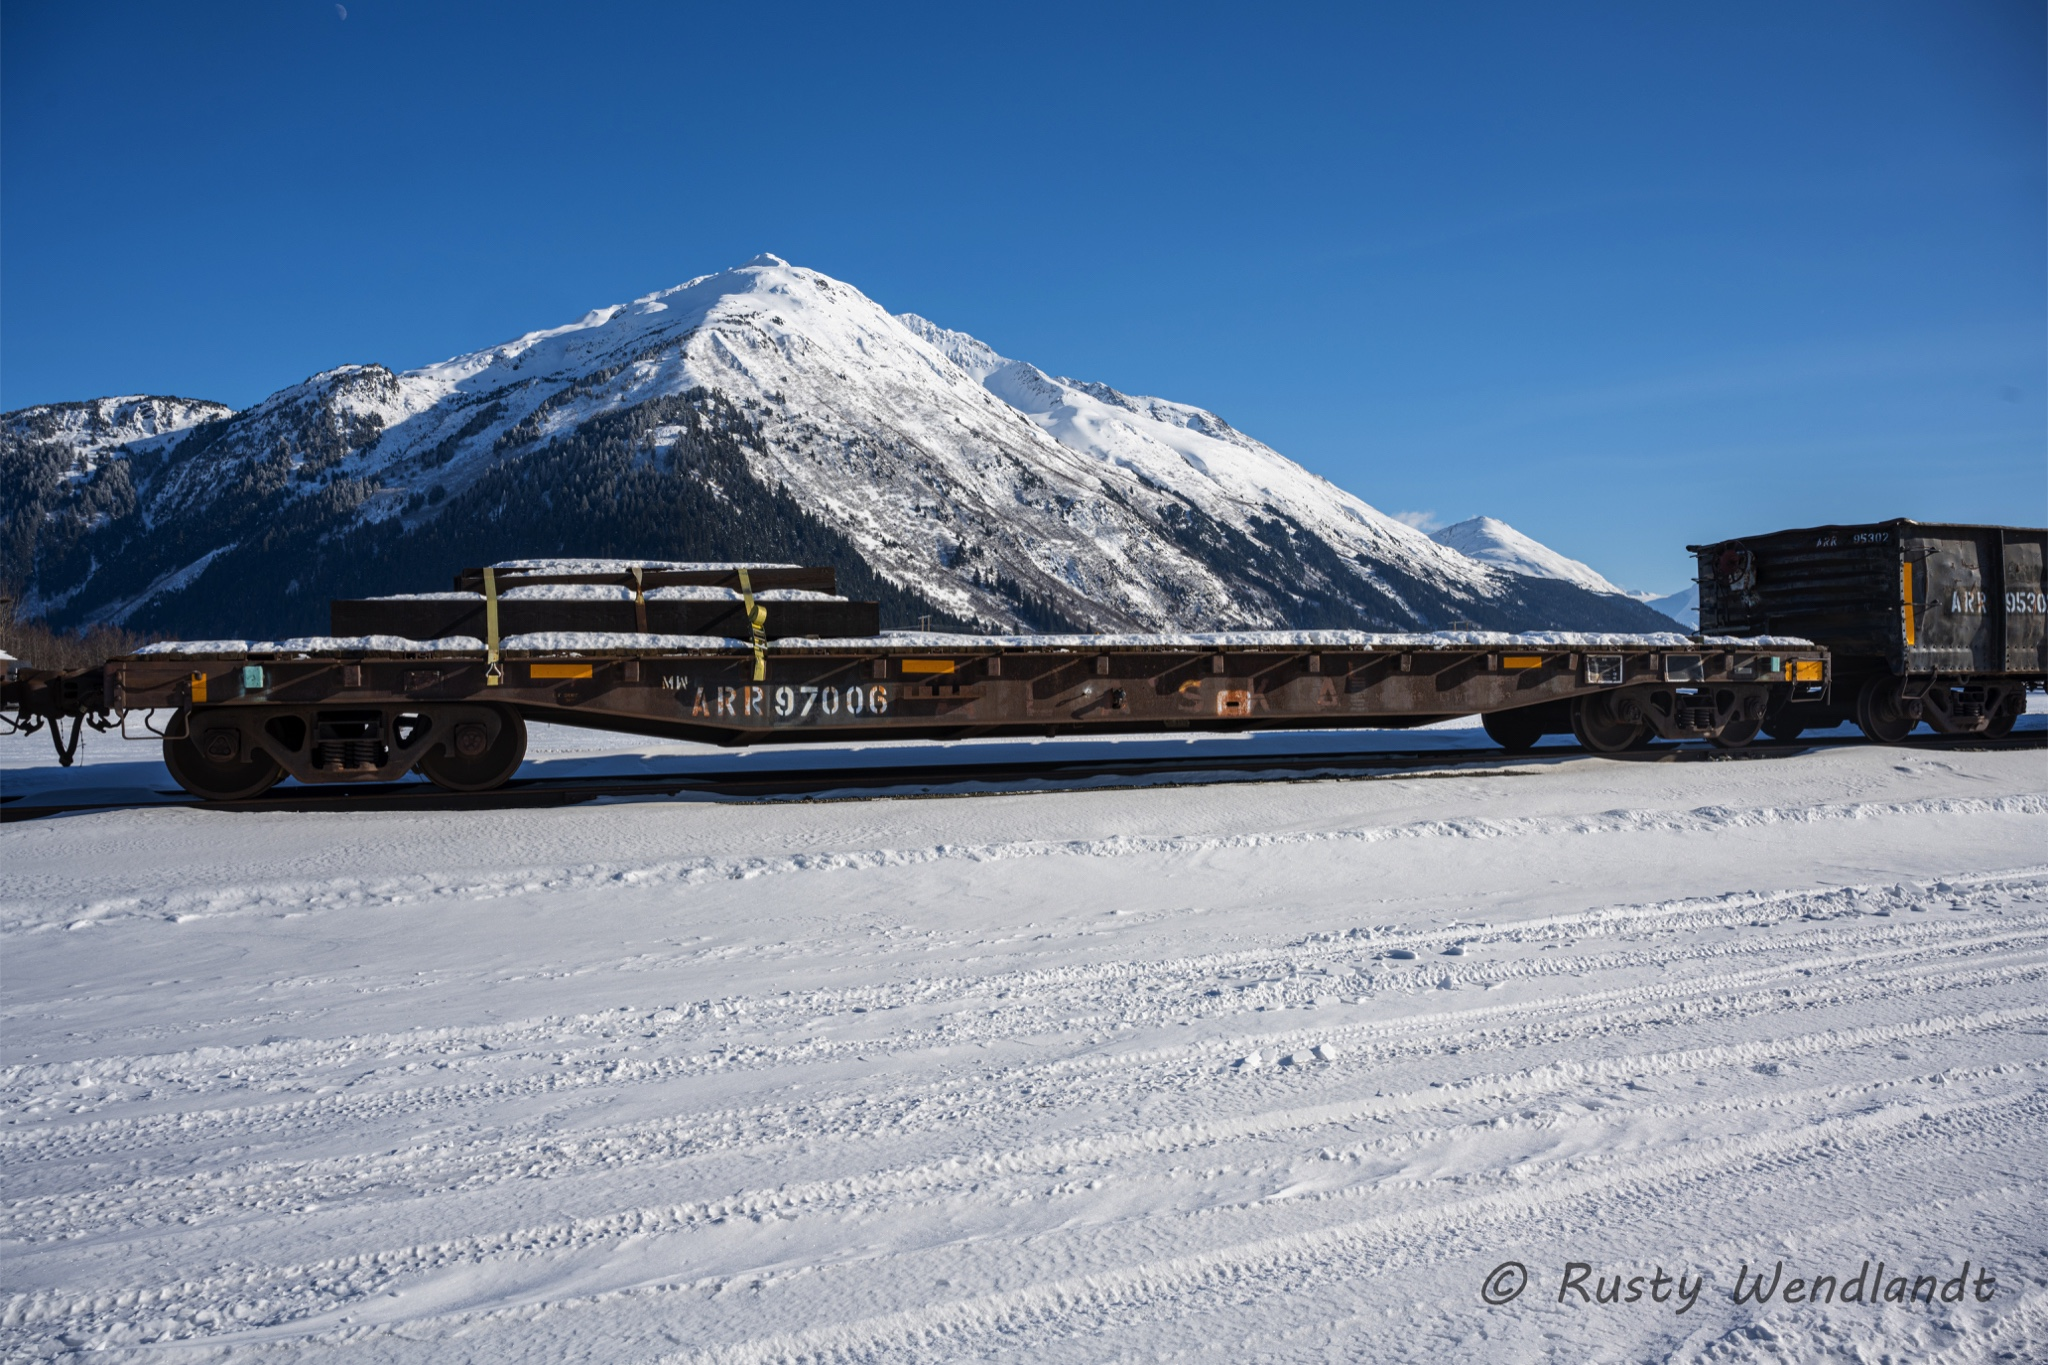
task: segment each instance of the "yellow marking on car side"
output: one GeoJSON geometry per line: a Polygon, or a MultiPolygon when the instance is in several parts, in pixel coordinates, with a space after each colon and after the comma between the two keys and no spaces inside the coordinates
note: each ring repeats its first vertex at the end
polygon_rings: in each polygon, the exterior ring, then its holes
{"type": "Polygon", "coordinates": [[[1902,564],[1902,598],[1904,613],[1904,633],[1906,646],[1911,647],[1916,644],[1916,625],[1913,598],[1913,578],[1912,565],[1909,561],[1902,564]]]}

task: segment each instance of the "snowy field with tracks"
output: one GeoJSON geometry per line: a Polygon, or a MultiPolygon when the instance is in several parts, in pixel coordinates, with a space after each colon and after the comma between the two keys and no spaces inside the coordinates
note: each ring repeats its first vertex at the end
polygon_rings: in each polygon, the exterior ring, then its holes
{"type": "MultiPolygon", "coordinates": [[[[1862,747],[1751,761],[1644,763],[1539,751],[1511,764],[1364,778],[805,802],[649,801],[435,814],[207,812],[166,806],[63,816],[1,827],[0,1358],[194,1361],[2043,1360],[2048,1336],[2048,754],[1862,747]],[[1785,1302],[1791,1279],[1960,1275],[1960,1302],[1785,1302]],[[1771,1303],[1733,1302],[1737,1274],[1783,1263],[1771,1303]],[[1601,1286],[1663,1269],[1663,1296],[1598,1303],[1601,1286]],[[1559,1287],[1578,1262],[1589,1301],[1559,1287]]],[[[144,747],[89,740],[86,767],[57,775],[42,736],[0,741],[0,785],[169,786],[144,747]]],[[[555,732],[535,745],[538,769],[688,750],[555,732]]]]}

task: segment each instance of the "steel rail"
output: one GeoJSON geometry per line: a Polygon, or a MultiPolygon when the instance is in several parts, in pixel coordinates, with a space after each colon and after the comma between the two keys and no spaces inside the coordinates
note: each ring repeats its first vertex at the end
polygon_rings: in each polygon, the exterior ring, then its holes
{"type": "MultiPolygon", "coordinates": [[[[458,794],[417,779],[387,783],[281,787],[249,801],[204,802],[185,795],[166,801],[29,802],[28,797],[0,797],[0,823],[106,810],[184,808],[223,812],[423,812],[561,807],[601,800],[693,796],[725,801],[893,799],[1275,781],[1324,781],[1498,774],[1536,761],[1591,756],[1626,762],[1695,762],[1787,759],[1817,751],[1870,745],[1862,736],[1837,736],[1724,749],[1703,743],[1661,743],[1620,754],[1594,755],[1577,744],[1548,745],[1520,754],[1497,749],[1377,751],[1347,754],[1206,755],[889,764],[760,772],[728,771],[553,779],[515,779],[497,790],[458,794]]],[[[2030,731],[2006,737],[1919,735],[1889,748],[1928,751],[1998,751],[2048,748],[2048,731],[2030,731]]]]}

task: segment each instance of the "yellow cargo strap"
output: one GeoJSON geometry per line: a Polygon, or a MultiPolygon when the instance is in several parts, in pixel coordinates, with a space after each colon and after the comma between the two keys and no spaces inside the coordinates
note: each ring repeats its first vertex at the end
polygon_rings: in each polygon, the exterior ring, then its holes
{"type": "Polygon", "coordinates": [[[765,637],[764,630],[767,612],[765,607],[757,606],[753,597],[748,568],[739,565],[738,575],[743,598],[744,609],[750,631],[754,658],[753,681],[760,682],[765,680],[765,637]]]}
{"type": "Polygon", "coordinates": [[[633,595],[636,619],[636,630],[644,635],[647,631],[647,616],[642,567],[635,565],[631,570],[633,581],[633,595]]]}
{"type": "Polygon", "coordinates": [[[502,684],[503,670],[499,658],[499,604],[494,568],[485,566],[483,573],[485,596],[487,667],[486,674],[486,686],[497,686],[502,684]]]}

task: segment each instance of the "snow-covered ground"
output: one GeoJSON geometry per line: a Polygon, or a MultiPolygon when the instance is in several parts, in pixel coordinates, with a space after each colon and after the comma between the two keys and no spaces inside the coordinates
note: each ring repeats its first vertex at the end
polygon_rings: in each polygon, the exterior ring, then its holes
{"type": "MultiPolygon", "coordinates": [[[[111,1348],[101,1359],[358,1361],[2035,1359],[2048,1358],[2048,994],[2048,755],[1849,747],[1766,761],[1647,763],[1539,753],[1509,765],[1373,778],[824,802],[632,801],[533,812],[252,814],[163,807],[54,817],[0,827],[5,1104],[0,1355],[27,1360],[111,1348]],[[1971,1263],[1957,1302],[1784,1304],[1791,1278],[1854,1277],[1865,1261],[1945,1285],[1971,1263]],[[1599,1281],[1643,1276],[1638,1302],[1558,1301],[1571,1262],[1599,1281]],[[1737,1273],[1785,1264],[1769,1306],[1732,1303],[1737,1273]],[[1498,1307],[1481,1293],[1505,1261],[1527,1267],[1527,1291],[1498,1307]]],[[[0,741],[4,793],[168,788],[148,749],[90,737],[83,768],[57,772],[40,737],[0,741]]],[[[754,758],[540,730],[531,772],[601,772],[754,758]]],[[[1471,726],[1404,734],[1165,743],[1479,749],[1471,726]]]]}

